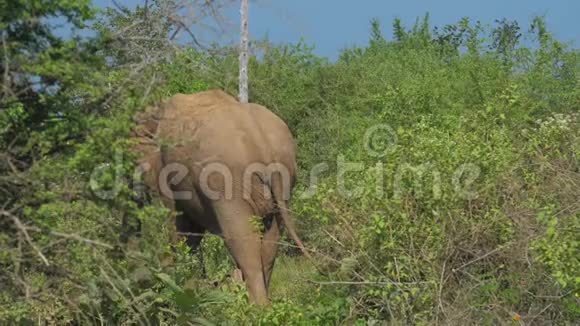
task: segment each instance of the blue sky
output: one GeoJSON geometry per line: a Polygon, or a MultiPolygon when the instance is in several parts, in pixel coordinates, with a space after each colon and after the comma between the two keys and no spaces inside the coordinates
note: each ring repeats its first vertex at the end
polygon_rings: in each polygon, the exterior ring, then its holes
{"type": "MultiPolygon", "coordinates": [[[[391,24],[394,18],[401,18],[407,26],[412,25],[417,17],[422,17],[426,12],[430,13],[432,25],[439,26],[454,23],[467,16],[474,20],[479,20],[485,24],[492,24],[495,19],[506,18],[519,21],[521,26],[527,29],[534,15],[546,15],[549,28],[559,40],[573,43],[577,48],[580,44],[580,0],[402,0],[347,0],[250,0],[250,30],[252,38],[259,39],[267,35],[274,43],[287,42],[295,42],[303,38],[309,45],[315,45],[315,53],[331,58],[336,58],[340,50],[349,46],[366,44],[369,34],[370,18],[377,18],[381,20],[385,36],[391,37],[391,24]]],[[[237,43],[237,29],[238,9],[235,4],[228,12],[231,32],[218,36],[220,43],[237,43]]],[[[126,5],[143,3],[139,0],[118,0],[126,5]]],[[[110,0],[95,0],[98,6],[110,5],[110,0]]],[[[216,38],[215,34],[206,38],[216,38]]]]}

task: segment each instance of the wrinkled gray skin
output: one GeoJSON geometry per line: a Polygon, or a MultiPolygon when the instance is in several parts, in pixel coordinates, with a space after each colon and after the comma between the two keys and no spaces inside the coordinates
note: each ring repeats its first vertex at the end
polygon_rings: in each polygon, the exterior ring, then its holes
{"type": "Polygon", "coordinates": [[[294,141],[286,124],[266,108],[253,104],[242,104],[224,92],[215,90],[189,95],[178,94],[156,108],[151,108],[138,116],[139,125],[132,133],[137,141],[135,148],[141,158],[140,163],[145,171],[144,181],[148,188],[158,192],[166,206],[179,212],[174,223],[178,234],[184,234],[188,244],[194,249],[199,246],[203,233],[208,231],[222,236],[242,273],[252,302],[262,305],[268,304],[268,288],[283,224],[300,248],[308,255],[296,233],[287,209],[290,192],[294,184],[296,170],[294,141]],[[272,163],[276,163],[287,171],[288,178],[283,178],[281,173],[269,173],[265,167],[272,163]],[[188,169],[186,177],[175,178],[177,173],[167,173],[167,167],[174,171],[175,164],[188,169]],[[265,229],[263,235],[256,226],[255,218],[262,219],[265,229]],[[214,171],[225,167],[231,174],[231,180],[225,177],[228,173],[214,171]],[[183,192],[191,194],[183,198],[175,198],[183,192]],[[250,183],[244,181],[244,172],[249,177],[250,183]],[[250,166],[254,167],[254,173],[247,172],[250,166]]]}

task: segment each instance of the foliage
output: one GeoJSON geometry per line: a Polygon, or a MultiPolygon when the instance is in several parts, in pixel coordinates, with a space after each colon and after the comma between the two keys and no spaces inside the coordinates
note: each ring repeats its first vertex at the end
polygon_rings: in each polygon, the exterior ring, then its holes
{"type": "Polygon", "coordinates": [[[164,1],[154,1],[150,7],[97,13],[88,1],[11,1],[0,4],[2,43],[6,55],[0,59],[3,82],[0,116],[0,217],[0,323],[95,324],[244,324],[279,325],[396,323],[403,324],[504,324],[512,322],[566,324],[578,320],[579,266],[578,258],[580,121],[578,117],[580,52],[552,38],[542,17],[535,19],[531,31],[523,31],[517,22],[502,19],[489,29],[465,19],[454,25],[432,28],[427,15],[408,30],[400,19],[393,23],[393,40],[387,40],[377,19],[372,21],[369,45],[344,50],[336,63],[319,57],[303,42],[273,46],[266,41],[255,43],[260,52],[250,63],[250,101],[264,104],[288,122],[297,140],[299,152],[299,182],[291,208],[300,225],[300,235],[315,254],[315,262],[297,256],[291,246],[282,246],[272,281],[272,306],[264,309],[248,305],[246,289],[229,278],[234,265],[220,239],[211,235],[204,239],[200,255],[193,255],[184,243],[170,249],[166,221],[170,213],[156,199],[136,201],[132,179],[134,165],[128,139],[133,113],[168,96],[219,87],[233,94],[237,91],[237,55],[234,48],[213,47],[206,51],[176,47],[165,38],[176,28],[161,11],[164,1]],[[67,20],[74,28],[73,37],[59,37],[50,23],[54,18],[67,20]],[[97,16],[91,38],[76,33],[97,16]],[[538,45],[526,48],[520,40],[532,36],[538,45]],[[314,166],[323,167],[316,180],[311,176],[314,166]],[[353,162],[361,168],[344,172],[353,162]]]}

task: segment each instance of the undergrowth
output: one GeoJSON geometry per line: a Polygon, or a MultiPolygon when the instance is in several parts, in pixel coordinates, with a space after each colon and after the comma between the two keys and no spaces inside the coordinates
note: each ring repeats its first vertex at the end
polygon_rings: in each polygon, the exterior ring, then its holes
{"type": "MultiPolygon", "coordinates": [[[[535,19],[531,31],[522,31],[516,22],[502,20],[489,30],[466,19],[442,28],[432,28],[427,17],[408,29],[396,19],[391,41],[384,37],[379,22],[373,20],[369,45],[344,50],[336,63],[319,57],[304,43],[274,46],[262,41],[255,44],[261,54],[250,61],[251,101],[267,106],[288,123],[298,143],[299,181],[291,207],[300,233],[315,260],[302,258],[288,240],[282,243],[271,286],[272,306],[264,309],[248,305],[246,288],[230,279],[234,265],[219,237],[205,237],[200,255],[191,253],[185,244],[170,249],[165,221],[170,213],[156,200],[137,202],[130,180],[134,169],[128,138],[134,112],[176,93],[191,93],[217,87],[236,94],[237,54],[231,48],[214,48],[207,52],[179,48],[170,53],[163,44],[147,43],[149,57],[162,50],[161,60],[138,66],[140,53],[115,39],[113,31],[121,30],[146,13],[138,11],[119,16],[109,12],[95,26],[97,37],[64,42],[18,23],[23,11],[13,10],[14,19],[1,26],[26,31],[31,37],[23,41],[18,33],[8,35],[9,53],[21,74],[39,78],[47,87],[31,89],[35,96],[2,93],[0,120],[2,218],[0,222],[0,324],[256,324],[260,325],[413,324],[572,324],[580,318],[579,302],[580,156],[579,78],[580,52],[552,38],[542,18],[535,19]],[[538,41],[531,47],[520,44],[521,32],[538,41]],[[140,228],[140,238],[128,237],[140,228]]],[[[63,14],[79,24],[96,16],[88,1],[57,1],[38,15],[63,14]]]]}

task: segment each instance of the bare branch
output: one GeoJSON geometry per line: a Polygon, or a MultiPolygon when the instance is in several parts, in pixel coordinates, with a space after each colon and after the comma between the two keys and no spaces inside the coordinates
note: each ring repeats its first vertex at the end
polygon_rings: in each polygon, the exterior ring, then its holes
{"type": "Polygon", "coordinates": [[[408,285],[427,284],[434,283],[431,281],[405,282],[382,281],[379,282],[367,281],[318,281],[308,280],[312,283],[322,285],[368,285],[372,286],[393,285],[408,285]]]}
{"type": "Polygon", "coordinates": [[[50,266],[50,264],[48,260],[36,246],[33,242],[28,233],[27,230],[26,226],[22,223],[18,217],[11,212],[5,210],[1,210],[0,215],[10,218],[21,233],[24,237],[26,241],[30,246],[35,251],[46,266],[50,266]]]}
{"type": "Polygon", "coordinates": [[[512,244],[510,243],[508,243],[508,244],[500,246],[490,251],[485,254],[470,261],[464,264],[457,268],[452,269],[452,270],[454,273],[461,270],[466,267],[489,256],[496,253],[497,252],[502,250],[508,246],[512,244]]]}
{"type": "Polygon", "coordinates": [[[174,16],[169,16],[171,17],[167,17],[170,21],[177,25],[178,28],[184,30],[189,34],[192,39],[193,43],[197,46],[202,49],[206,49],[206,47],[201,44],[198,40],[196,36],[190,28],[178,17],[174,16]]]}
{"type": "MultiPolygon", "coordinates": [[[[98,241],[85,238],[82,237],[76,234],[68,234],[54,231],[50,231],[50,234],[54,236],[60,237],[62,238],[75,240],[90,245],[103,247],[109,249],[114,249],[114,246],[113,246],[109,244],[98,241]]],[[[35,229],[35,231],[39,231],[41,230],[35,229]]]]}
{"type": "Polygon", "coordinates": [[[6,32],[2,31],[2,45],[4,58],[3,63],[3,74],[2,93],[6,95],[10,93],[13,93],[11,88],[10,73],[10,63],[6,38],[6,32]]]}

